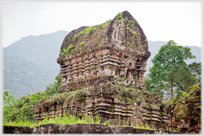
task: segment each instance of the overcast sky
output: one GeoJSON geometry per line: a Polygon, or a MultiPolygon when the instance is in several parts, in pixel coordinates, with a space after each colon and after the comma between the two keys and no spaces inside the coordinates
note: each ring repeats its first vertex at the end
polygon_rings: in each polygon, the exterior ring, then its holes
{"type": "Polygon", "coordinates": [[[32,1],[28,2],[24,1],[8,2],[4,1],[2,4],[2,22],[3,32],[2,30],[3,38],[3,47],[9,46],[12,43],[21,39],[21,37],[25,37],[30,35],[34,35],[34,36],[43,34],[52,33],[61,30],[71,31],[81,26],[87,26],[96,25],[104,22],[109,19],[113,19],[117,14],[119,12],[126,10],[130,12],[134,18],[138,21],[144,32],[148,40],[157,41],[168,41],[172,39],[176,42],[181,45],[188,45],[197,46],[201,47],[201,26],[202,22],[201,17],[201,2],[132,2],[84,2],[86,3],[78,2],[42,2],[38,1],[36,2],[32,1]]]}

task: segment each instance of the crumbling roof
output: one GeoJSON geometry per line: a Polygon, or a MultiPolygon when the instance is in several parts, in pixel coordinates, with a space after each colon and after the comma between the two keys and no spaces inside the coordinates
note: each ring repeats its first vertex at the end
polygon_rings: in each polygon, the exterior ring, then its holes
{"type": "Polygon", "coordinates": [[[70,32],[64,39],[63,43],[62,44],[58,61],[62,60],[65,56],[82,55],[88,54],[94,51],[108,46],[118,48],[124,50],[130,48],[132,48],[132,52],[134,50],[139,50],[143,48],[143,49],[147,51],[148,50],[147,41],[146,37],[142,29],[139,24],[132,16],[128,11],[123,11],[125,12],[119,13],[118,13],[117,17],[116,15],[112,21],[108,21],[104,23],[94,26],[89,27],[85,26],[83,26],[70,32]],[[66,53],[63,51],[67,50],[67,52],[66,53]]]}

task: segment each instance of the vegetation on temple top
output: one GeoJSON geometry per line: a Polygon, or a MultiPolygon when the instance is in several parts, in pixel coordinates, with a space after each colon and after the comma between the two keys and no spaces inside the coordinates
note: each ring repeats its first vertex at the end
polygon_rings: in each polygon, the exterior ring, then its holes
{"type": "Polygon", "coordinates": [[[79,45],[80,47],[84,46],[84,43],[82,41],[79,45]]]}
{"type": "Polygon", "coordinates": [[[104,23],[107,24],[111,22],[113,20],[111,19],[108,20],[104,23]]]}
{"type": "MultiPolygon", "coordinates": [[[[107,39],[107,35],[109,32],[111,28],[112,30],[114,26],[110,22],[112,21],[110,20],[109,20],[104,23],[95,26],[85,27],[79,28],[73,31],[68,35],[66,37],[63,42],[61,52],[61,56],[59,57],[63,58],[68,55],[82,55],[89,54],[94,50],[96,50],[102,47],[109,46],[110,46],[105,39],[107,39]],[[66,49],[70,44],[76,47],[68,52],[66,49]],[[79,46],[82,41],[86,45],[82,47],[79,46]]],[[[123,15],[123,13],[118,13],[115,19],[117,23],[117,25],[119,25],[119,21],[125,21],[123,22],[126,26],[125,30],[126,29],[130,32],[129,36],[130,37],[124,40],[123,39],[121,46],[127,47],[131,47],[135,52],[136,55],[139,56],[144,55],[144,50],[142,46],[147,47],[147,43],[146,36],[144,40],[139,36],[143,35],[142,29],[140,29],[140,27],[137,22],[133,17],[127,15],[123,15]],[[125,17],[125,20],[121,19],[125,17]],[[140,50],[137,52],[135,51],[140,50]]]]}
{"type": "Polygon", "coordinates": [[[64,56],[70,52],[74,47],[73,45],[69,45],[66,49],[62,49],[64,50],[60,53],[64,56]]]}
{"type": "Polygon", "coordinates": [[[99,24],[98,27],[102,29],[104,26],[104,24],[99,24]]]}
{"type": "Polygon", "coordinates": [[[122,14],[121,12],[117,14],[117,25],[119,22],[123,17],[123,12],[122,14]]]}
{"type": "Polygon", "coordinates": [[[95,27],[91,26],[86,28],[83,30],[83,31],[88,34],[92,33],[95,29],[95,27]]]}

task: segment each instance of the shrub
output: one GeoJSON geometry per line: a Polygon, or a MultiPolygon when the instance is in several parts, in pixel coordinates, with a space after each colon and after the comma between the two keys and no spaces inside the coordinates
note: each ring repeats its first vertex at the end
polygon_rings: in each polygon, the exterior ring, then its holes
{"type": "Polygon", "coordinates": [[[104,26],[104,24],[99,24],[98,27],[102,29],[104,26]]]}
{"type": "Polygon", "coordinates": [[[67,54],[75,47],[73,45],[69,45],[66,49],[63,49],[62,53],[61,51],[61,55],[65,56],[67,54]]]}
{"type": "Polygon", "coordinates": [[[107,24],[111,22],[113,20],[110,19],[106,21],[105,24],[107,24]]]}
{"type": "Polygon", "coordinates": [[[61,55],[66,56],[64,55],[68,54],[68,50],[64,49],[63,50],[61,53],[61,55]]]}
{"type": "Polygon", "coordinates": [[[83,31],[81,31],[80,33],[79,31],[79,36],[83,34],[83,31]]]}
{"type": "Polygon", "coordinates": [[[84,32],[88,34],[92,33],[95,29],[96,28],[92,26],[90,27],[89,27],[83,30],[84,32]]]}
{"type": "Polygon", "coordinates": [[[75,41],[78,37],[78,35],[74,35],[74,37],[72,39],[75,41]]]}
{"type": "Polygon", "coordinates": [[[122,19],[123,15],[122,13],[118,13],[117,16],[117,23],[122,19]]]}
{"type": "Polygon", "coordinates": [[[80,47],[84,46],[84,43],[82,41],[79,45],[80,47]]]}
{"type": "Polygon", "coordinates": [[[75,47],[73,45],[69,45],[67,49],[68,51],[68,52],[75,47]]]}

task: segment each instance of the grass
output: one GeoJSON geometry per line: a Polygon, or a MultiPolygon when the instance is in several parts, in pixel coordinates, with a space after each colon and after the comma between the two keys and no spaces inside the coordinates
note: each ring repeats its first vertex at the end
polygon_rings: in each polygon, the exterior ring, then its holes
{"type": "Polygon", "coordinates": [[[103,123],[103,125],[107,125],[111,127],[129,127],[129,126],[137,129],[141,129],[152,130],[157,130],[155,126],[155,122],[153,122],[149,125],[145,124],[144,126],[144,124],[138,125],[140,124],[133,125],[132,121],[132,117],[128,119],[122,124],[120,122],[120,118],[117,120],[116,118],[116,123],[115,124],[108,122],[108,120],[103,123]],[[131,122],[131,125],[128,124],[131,122]]]}
{"type": "Polygon", "coordinates": [[[4,121],[3,124],[5,126],[28,126],[32,127],[39,126],[45,124],[65,124],[63,125],[70,124],[70,125],[77,124],[100,124],[100,119],[98,115],[95,119],[93,116],[90,116],[86,115],[80,118],[73,114],[74,115],[70,115],[70,114],[68,115],[64,115],[64,117],[59,116],[59,117],[56,116],[52,118],[48,119],[47,115],[46,118],[43,120],[38,122],[26,121],[20,120],[22,121],[4,121]]]}
{"type": "Polygon", "coordinates": [[[59,124],[63,125],[70,124],[68,125],[81,124],[100,124],[107,125],[111,127],[128,127],[128,126],[139,129],[156,130],[156,128],[154,122],[153,123],[149,125],[145,124],[144,126],[144,124],[138,125],[140,124],[133,125],[132,121],[132,117],[124,121],[122,125],[122,122],[121,124],[120,117],[119,117],[118,121],[117,118],[115,123],[110,123],[108,120],[103,123],[101,123],[101,119],[100,119],[99,115],[94,118],[93,116],[89,116],[85,114],[85,116],[79,117],[78,117],[75,115],[70,114],[68,115],[64,115],[64,117],[58,116],[60,117],[54,116],[56,117],[50,118],[50,119],[46,116],[44,120],[38,122],[26,121],[3,121],[3,126],[25,126],[34,127],[46,124],[59,124]],[[131,122],[131,125],[128,124],[131,122]]]}

